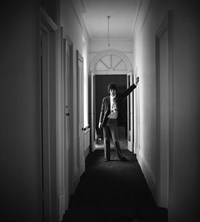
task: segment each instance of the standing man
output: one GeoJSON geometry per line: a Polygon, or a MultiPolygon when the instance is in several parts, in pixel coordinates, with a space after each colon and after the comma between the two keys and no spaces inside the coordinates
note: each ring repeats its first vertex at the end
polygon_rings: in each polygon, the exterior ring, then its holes
{"type": "Polygon", "coordinates": [[[129,87],[125,92],[121,94],[117,93],[117,87],[115,83],[110,83],[107,88],[110,95],[110,96],[105,97],[103,98],[101,108],[99,122],[99,128],[103,127],[104,145],[104,153],[105,161],[109,161],[110,159],[110,132],[112,137],[114,145],[115,148],[119,159],[123,161],[124,161],[128,160],[123,156],[118,139],[117,120],[120,116],[121,115],[123,115],[123,101],[136,87],[139,81],[139,78],[137,78],[136,83],[136,85],[134,84],[129,87]]]}

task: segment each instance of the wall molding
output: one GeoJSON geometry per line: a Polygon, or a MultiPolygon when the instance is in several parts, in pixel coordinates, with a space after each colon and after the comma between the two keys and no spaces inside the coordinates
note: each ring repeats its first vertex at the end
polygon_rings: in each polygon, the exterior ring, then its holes
{"type": "Polygon", "coordinates": [[[90,33],[88,33],[88,31],[85,25],[83,20],[79,14],[82,14],[86,9],[85,10],[85,5],[83,1],[80,1],[82,10],[84,11],[80,12],[79,12],[74,1],[70,0],[69,1],[70,5],[73,11],[79,25],[80,25],[82,32],[90,38],[90,33]]]}
{"type": "MultiPolygon", "coordinates": [[[[136,33],[140,34],[145,24],[149,14],[150,10],[152,6],[153,0],[145,0],[147,1],[141,0],[139,4],[138,14],[136,20],[134,28],[133,32],[134,31],[136,33]]],[[[132,34],[132,39],[134,40],[136,36],[133,36],[132,34]]]]}
{"type": "Polygon", "coordinates": [[[138,162],[140,166],[146,180],[152,194],[155,201],[157,201],[156,183],[155,176],[153,172],[145,158],[141,152],[139,151],[137,154],[137,156],[138,162]]]}
{"type": "Polygon", "coordinates": [[[84,132],[84,154],[85,160],[88,155],[90,151],[90,128],[89,128],[85,131],[84,132]]]}
{"type": "Polygon", "coordinates": [[[40,8],[40,18],[41,22],[40,20],[40,25],[49,29],[49,30],[56,31],[58,28],[57,24],[53,21],[46,11],[41,7],[40,8]]]}

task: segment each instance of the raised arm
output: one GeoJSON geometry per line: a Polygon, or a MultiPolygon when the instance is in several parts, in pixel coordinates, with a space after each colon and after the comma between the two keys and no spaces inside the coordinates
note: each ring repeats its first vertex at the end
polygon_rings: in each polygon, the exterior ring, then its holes
{"type": "Polygon", "coordinates": [[[139,77],[137,77],[136,82],[136,84],[132,84],[122,95],[123,99],[124,98],[130,94],[137,86],[139,82],[139,77]]]}
{"type": "Polygon", "coordinates": [[[122,92],[122,97],[124,98],[128,96],[136,87],[135,83],[134,85],[133,83],[123,94],[122,92]]]}

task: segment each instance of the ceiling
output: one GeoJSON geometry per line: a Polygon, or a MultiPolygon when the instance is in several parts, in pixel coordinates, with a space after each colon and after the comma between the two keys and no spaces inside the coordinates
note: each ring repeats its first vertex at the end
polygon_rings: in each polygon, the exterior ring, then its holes
{"type": "Polygon", "coordinates": [[[139,8],[140,0],[80,0],[83,10],[83,15],[82,13],[84,25],[89,35],[90,39],[95,40],[103,39],[108,37],[108,16],[110,16],[109,23],[109,35],[110,39],[125,40],[130,40],[132,37],[139,8]]]}

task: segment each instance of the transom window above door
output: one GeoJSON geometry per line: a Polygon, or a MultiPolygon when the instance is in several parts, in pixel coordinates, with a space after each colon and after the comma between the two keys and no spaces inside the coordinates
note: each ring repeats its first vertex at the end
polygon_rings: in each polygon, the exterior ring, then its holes
{"type": "Polygon", "coordinates": [[[122,59],[118,56],[111,54],[109,55],[104,56],[100,59],[99,60],[96,65],[96,71],[123,71],[127,70],[126,64],[125,63],[123,59],[122,59]]]}
{"type": "Polygon", "coordinates": [[[93,75],[99,74],[103,74],[103,75],[107,74],[110,75],[114,74],[115,75],[120,74],[118,75],[125,74],[132,72],[132,65],[129,59],[125,53],[115,49],[108,49],[110,50],[105,50],[97,53],[92,59],[90,67],[90,72],[94,74],[93,75]]]}

